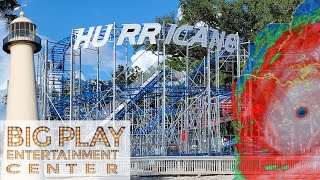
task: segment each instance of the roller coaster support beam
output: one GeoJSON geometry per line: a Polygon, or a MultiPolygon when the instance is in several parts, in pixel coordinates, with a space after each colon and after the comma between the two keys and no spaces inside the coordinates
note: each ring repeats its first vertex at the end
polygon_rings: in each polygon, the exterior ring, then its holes
{"type": "MultiPolygon", "coordinates": [[[[211,54],[210,50],[210,46],[207,46],[207,82],[208,80],[207,85],[208,103],[207,118],[208,122],[207,135],[208,155],[211,156],[212,154],[212,145],[211,140],[212,142],[211,131],[211,73],[210,75],[211,67],[211,57],[210,59],[211,54]]],[[[208,36],[207,37],[209,43],[209,27],[207,27],[207,32],[208,36]]]]}

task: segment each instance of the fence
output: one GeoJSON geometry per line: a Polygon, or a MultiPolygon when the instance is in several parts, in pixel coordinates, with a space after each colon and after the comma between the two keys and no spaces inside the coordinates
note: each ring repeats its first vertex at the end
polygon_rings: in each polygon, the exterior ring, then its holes
{"type": "MultiPolygon", "coordinates": [[[[168,156],[164,156],[162,157],[135,157],[126,162],[121,162],[125,164],[129,163],[131,164],[130,171],[131,171],[130,176],[160,176],[165,175],[169,176],[186,175],[234,175],[235,157],[233,156],[202,156],[204,157],[196,156],[176,156],[172,157],[168,156]]],[[[48,179],[55,178],[57,179],[64,178],[64,176],[53,174],[49,175],[51,176],[47,176],[48,179]]],[[[67,176],[68,178],[72,178],[74,176],[67,176]]],[[[125,167],[129,169],[129,166],[125,167]]]]}
{"type": "Polygon", "coordinates": [[[221,174],[230,175],[234,174],[233,170],[235,165],[235,157],[231,156],[226,156],[220,157],[216,156],[192,157],[185,156],[175,157],[165,157],[143,157],[131,158],[131,176],[142,176],[165,175],[210,175],[221,174]]]}

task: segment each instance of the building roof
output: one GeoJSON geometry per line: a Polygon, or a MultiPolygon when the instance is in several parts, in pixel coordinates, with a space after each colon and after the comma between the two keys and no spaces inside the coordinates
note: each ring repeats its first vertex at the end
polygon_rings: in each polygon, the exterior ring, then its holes
{"type": "Polygon", "coordinates": [[[20,16],[12,21],[10,24],[13,24],[19,22],[28,22],[33,24],[33,22],[29,19],[25,17],[24,16],[24,12],[20,12],[20,16]]]}

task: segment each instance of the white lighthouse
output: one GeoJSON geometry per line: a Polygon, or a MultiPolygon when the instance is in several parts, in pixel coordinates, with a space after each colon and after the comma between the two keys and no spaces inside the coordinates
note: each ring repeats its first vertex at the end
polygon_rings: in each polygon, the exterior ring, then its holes
{"type": "Polygon", "coordinates": [[[37,120],[38,118],[37,102],[36,87],[35,79],[34,60],[34,54],[41,50],[41,40],[36,34],[36,25],[29,19],[25,17],[23,12],[20,12],[20,16],[11,22],[9,26],[9,33],[7,37],[3,40],[3,50],[11,55],[10,60],[10,66],[8,88],[7,108],[6,115],[6,120],[37,120]]]}
{"type": "MultiPolygon", "coordinates": [[[[33,160],[21,159],[17,161],[13,159],[8,159],[8,154],[7,150],[36,149],[35,145],[28,146],[11,146],[8,138],[13,138],[8,135],[8,126],[19,125],[20,129],[25,129],[25,127],[37,127],[38,121],[25,121],[28,120],[38,120],[37,99],[36,86],[35,79],[34,54],[41,50],[41,39],[36,34],[36,26],[31,20],[25,17],[23,12],[21,12],[19,17],[12,21],[9,25],[9,34],[3,41],[3,50],[9,54],[10,54],[10,65],[8,87],[8,91],[5,129],[2,164],[1,180],[6,179],[14,180],[27,179],[40,180],[43,174],[41,168],[41,173],[33,174],[28,173],[28,168],[30,172],[30,164],[39,164],[40,160],[33,160]],[[11,164],[16,164],[15,169],[19,168],[17,171],[10,167],[11,164]]],[[[24,142],[20,138],[18,142],[24,142]]]]}

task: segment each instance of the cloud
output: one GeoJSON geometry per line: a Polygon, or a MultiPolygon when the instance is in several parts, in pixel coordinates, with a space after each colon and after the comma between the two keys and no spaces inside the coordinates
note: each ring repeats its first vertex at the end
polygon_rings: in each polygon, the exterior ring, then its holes
{"type": "Polygon", "coordinates": [[[206,26],[206,23],[202,21],[198,22],[194,25],[197,27],[202,27],[206,26]]]}
{"type": "Polygon", "coordinates": [[[7,91],[5,90],[0,90],[0,120],[4,120],[6,115],[6,107],[4,103],[5,95],[6,97],[7,91]]]}
{"type": "Polygon", "coordinates": [[[9,55],[5,53],[2,49],[3,43],[2,39],[6,37],[7,34],[6,25],[4,21],[0,21],[0,49],[1,47],[0,54],[0,118],[1,120],[5,119],[5,112],[6,110],[5,106],[2,101],[4,96],[6,95],[7,83],[7,82],[9,75],[9,66],[10,60],[9,62],[10,57],[9,55]]]}
{"type": "MultiPolygon", "coordinates": [[[[100,66],[106,68],[114,67],[113,66],[113,48],[107,45],[106,45],[99,48],[99,58],[100,66]]],[[[97,52],[96,48],[91,47],[88,49],[82,49],[81,54],[82,52],[82,64],[85,65],[89,65],[96,66],[97,62],[97,52]]],[[[117,52],[117,56],[119,56],[119,52],[117,52]]]]}
{"type": "MultiPolygon", "coordinates": [[[[178,12],[176,17],[177,21],[181,21],[183,17],[183,13],[181,9],[181,5],[178,9],[178,12]]],[[[194,25],[197,27],[202,27],[206,26],[206,23],[202,21],[199,22],[194,25]]],[[[220,13],[218,13],[217,16],[219,17],[223,14],[220,13]]]]}
{"type": "MultiPolygon", "coordinates": [[[[109,68],[113,67],[113,52],[114,54],[113,48],[114,47],[109,44],[107,44],[99,48],[99,58],[100,66],[105,68],[109,68]]],[[[81,54],[82,52],[82,64],[87,65],[91,65],[96,66],[97,60],[97,49],[91,45],[90,45],[88,49],[82,49],[81,54]]],[[[117,45],[116,55],[117,59],[117,64],[122,63],[125,61],[123,59],[124,53],[118,49],[120,49],[117,45]]]]}
{"type": "Polygon", "coordinates": [[[9,62],[10,56],[2,50],[3,43],[2,39],[6,37],[8,33],[7,34],[6,26],[4,21],[0,21],[0,49],[1,47],[0,54],[0,90],[8,89],[7,88],[7,82],[9,75],[9,66],[10,60],[9,62]]]}
{"type": "MultiPolygon", "coordinates": [[[[99,48],[99,54],[100,74],[100,78],[104,80],[109,80],[112,76],[114,64],[113,63],[113,47],[107,44],[106,45],[99,48]]],[[[97,56],[97,52],[96,48],[92,47],[87,48],[89,49],[82,49],[81,53],[82,55],[82,67],[83,65],[82,71],[86,79],[95,79],[96,77],[97,56]]],[[[121,50],[120,52],[120,47],[116,47],[118,48],[116,52],[117,60],[117,65],[121,64],[125,64],[124,53],[123,54],[121,50]]]]}
{"type": "Polygon", "coordinates": [[[183,17],[183,12],[182,14],[181,5],[178,9],[177,18],[176,16],[177,21],[181,21],[183,17]]]}
{"type": "MultiPolygon", "coordinates": [[[[142,71],[143,71],[147,70],[150,66],[154,65],[158,60],[158,56],[151,51],[139,50],[131,58],[132,63],[133,61],[132,67],[136,66],[140,67],[142,71]]],[[[162,55],[159,56],[160,61],[162,61],[163,57],[162,55]]]]}

